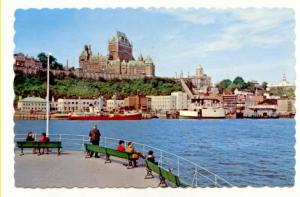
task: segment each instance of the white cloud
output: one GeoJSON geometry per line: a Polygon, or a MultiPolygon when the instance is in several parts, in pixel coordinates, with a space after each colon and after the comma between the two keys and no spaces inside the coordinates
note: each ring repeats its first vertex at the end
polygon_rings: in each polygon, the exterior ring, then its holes
{"type": "MultiPolygon", "coordinates": [[[[172,10],[164,10],[164,12],[173,16],[181,21],[185,21],[195,25],[203,25],[212,24],[221,26],[219,31],[215,32],[212,31],[213,39],[208,41],[194,42],[190,46],[194,51],[199,49],[198,53],[209,53],[217,51],[230,50],[238,50],[244,47],[252,46],[253,47],[265,48],[277,45],[289,41],[293,41],[294,37],[292,32],[294,27],[294,12],[290,9],[265,9],[251,8],[247,9],[217,10],[174,9],[172,10]]],[[[179,32],[175,35],[170,35],[165,41],[175,40],[176,36],[179,36],[179,32]]]]}

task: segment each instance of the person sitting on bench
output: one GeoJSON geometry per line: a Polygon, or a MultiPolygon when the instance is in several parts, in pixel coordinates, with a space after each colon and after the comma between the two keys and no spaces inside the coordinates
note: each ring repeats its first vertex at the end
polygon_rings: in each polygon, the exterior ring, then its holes
{"type": "Polygon", "coordinates": [[[125,152],[124,141],[122,140],[120,140],[117,147],[117,150],[121,152],[125,152]]]}
{"type": "Polygon", "coordinates": [[[141,154],[135,151],[134,146],[132,142],[128,142],[128,146],[126,147],[125,151],[132,154],[132,158],[129,162],[129,165],[133,167],[138,167],[137,165],[137,161],[139,158],[139,157],[141,154]]]}
{"type": "Polygon", "coordinates": [[[158,165],[158,161],[157,163],[155,160],[154,152],[151,150],[150,150],[147,155],[146,158],[147,160],[157,165],[158,165]]]}
{"type": "MultiPolygon", "coordinates": [[[[27,135],[26,140],[28,142],[34,142],[35,141],[35,137],[32,131],[29,131],[27,135]]],[[[33,154],[36,154],[36,148],[33,148],[33,154]]]]}
{"type": "MultiPolygon", "coordinates": [[[[39,138],[39,142],[49,142],[50,141],[49,137],[46,136],[46,133],[42,133],[40,137],[39,138]]],[[[49,154],[49,148],[46,148],[46,154],[49,154]]],[[[43,150],[41,154],[44,154],[45,152],[45,148],[43,148],[43,150]]],[[[40,149],[39,152],[40,154],[40,149]]]]}

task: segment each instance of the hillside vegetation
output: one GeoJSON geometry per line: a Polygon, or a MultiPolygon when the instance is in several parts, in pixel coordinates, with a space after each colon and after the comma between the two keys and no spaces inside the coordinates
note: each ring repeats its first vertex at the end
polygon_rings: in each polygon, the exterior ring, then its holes
{"type": "MultiPolygon", "coordinates": [[[[157,78],[150,78],[131,80],[104,80],[100,81],[88,79],[80,79],[72,77],[57,78],[52,75],[50,77],[50,97],[54,96],[56,98],[76,98],[80,96],[82,98],[94,98],[99,96],[103,96],[107,98],[111,97],[114,94],[118,96],[124,97],[132,95],[136,95],[138,92],[145,95],[170,95],[174,91],[180,91],[181,87],[180,82],[174,80],[157,78]]],[[[46,97],[46,73],[40,73],[34,76],[27,76],[20,74],[16,74],[14,82],[14,88],[16,96],[22,96],[23,98],[29,96],[38,96],[44,98],[46,97]]]]}

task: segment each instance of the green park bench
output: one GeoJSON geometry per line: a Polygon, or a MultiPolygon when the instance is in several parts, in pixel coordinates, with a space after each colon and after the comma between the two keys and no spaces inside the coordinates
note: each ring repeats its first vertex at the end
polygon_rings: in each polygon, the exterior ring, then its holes
{"type": "Polygon", "coordinates": [[[145,177],[145,179],[154,178],[153,174],[151,173],[153,172],[159,175],[160,181],[159,186],[162,187],[167,187],[166,181],[164,180],[168,180],[170,182],[174,184],[178,187],[188,187],[188,185],[180,181],[179,177],[171,172],[167,170],[162,168],[155,164],[147,160],[145,160],[145,162],[147,173],[145,177]]]}
{"type": "Polygon", "coordinates": [[[24,155],[23,149],[26,148],[34,148],[38,149],[40,155],[40,149],[43,148],[57,148],[58,150],[57,154],[60,155],[60,149],[62,148],[62,144],[61,141],[42,142],[30,141],[17,141],[17,147],[20,148],[21,148],[21,154],[19,155],[24,155]]]}
{"type": "Polygon", "coordinates": [[[106,156],[105,164],[106,163],[111,163],[110,155],[111,156],[116,157],[128,160],[129,164],[128,162],[127,168],[133,167],[131,163],[132,155],[133,154],[125,152],[121,152],[117,150],[111,148],[105,147],[89,144],[84,144],[85,148],[87,152],[96,152],[101,154],[105,154],[106,156]]]}

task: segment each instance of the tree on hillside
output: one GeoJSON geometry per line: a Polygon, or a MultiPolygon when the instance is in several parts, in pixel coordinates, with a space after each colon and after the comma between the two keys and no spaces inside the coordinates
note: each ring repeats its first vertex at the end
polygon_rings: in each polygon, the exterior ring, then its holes
{"type": "Polygon", "coordinates": [[[266,90],[267,88],[268,83],[266,82],[262,82],[262,86],[263,90],[266,90]]]}
{"type": "Polygon", "coordinates": [[[254,83],[250,82],[247,82],[245,85],[245,89],[246,89],[252,92],[255,92],[256,88],[254,83]]]}
{"type": "MultiPolygon", "coordinates": [[[[54,56],[50,55],[49,62],[51,70],[52,69],[61,69],[63,68],[62,64],[57,62],[57,60],[54,56]]],[[[42,64],[43,68],[47,68],[47,55],[43,52],[41,53],[39,53],[37,57],[38,57],[39,60],[42,64]]]]}
{"type": "Polygon", "coordinates": [[[245,88],[246,84],[243,78],[238,76],[239,77],[237,77],[233,80],[233,84],[234,84],[238,87],[242,89],[245,88]]]}
{"type": "Polygon", "coordinates": [[[229,79],[224,79],[226,80],[223,80],[215,86],[220,90],[218,91],[222,92],[228,88],[232,83],[233,82],[229,79]]]}

